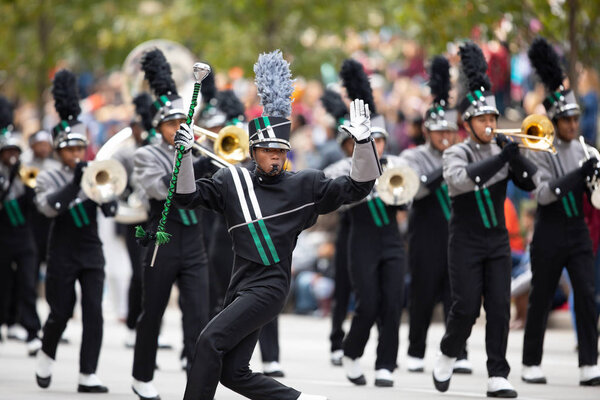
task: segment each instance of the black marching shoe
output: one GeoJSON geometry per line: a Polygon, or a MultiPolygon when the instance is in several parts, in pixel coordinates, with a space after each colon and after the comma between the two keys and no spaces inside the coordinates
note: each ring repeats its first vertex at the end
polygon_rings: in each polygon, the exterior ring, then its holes
{"type": "Polygon", "coordinates": [[[102,385],[88,386],[79,384],[78,387],[77,391],[81,393],[108,393],[108,390],[109,391],[107,387],[102,385]]]}
{"type": "Polygon", "coordinates": [[[446,392],[449,388],[450,382],[453,372],[456,359],[457,358],[449,357],[440,352],[439,352],[437,356],[433,371],[432,372],[432,376],[435,388],[440,392],[446,392]]]}
{"type": "Polygon", "coordinates": [[[488,380],[488,389],[486,393],[487,397],[498,398],[515,398],[518,396],[516,391],[506,378],[500,377],[489,377],[488,380]]]}
{"type": "Polygon", "coordinates": [[[393,387],[394,383],[392,372],[386,369],[378,369],[375,373],[375,386],[380,387],[393,387]]]}
{"type": "Polygon", "coordinates": [[[580,369],[580,382],[579,382],[581,386],[600,386],[600,368],[596,365],[592,365],[590,366],[581,366],[580,369]]]}
{"type": "Polygon", "coordinates": [[[360,365],[360,358],[352,359],[346,356],[344,356],[342,360],[343,366],[346,372],[346,376],[349,381],[358,386],[366,385],[366,379],[363,373],[362,374],[362,369],[360,365]]]}
{"type": "Polygon", "coordinates": [[[49,387],[51,382],[51,376],[49,376],[45,378],[43,378],[36,374],[36,381],[39,387],[44,389],[49,387]]]}
{"type": "Polygon", "coordinates": [[[102,384],[101,380],[97,376],[96,374],[87,374],[79,373],[79,382],[78,386],[77,391],[81,393],[108,393],[108,388],[102,384]]]}

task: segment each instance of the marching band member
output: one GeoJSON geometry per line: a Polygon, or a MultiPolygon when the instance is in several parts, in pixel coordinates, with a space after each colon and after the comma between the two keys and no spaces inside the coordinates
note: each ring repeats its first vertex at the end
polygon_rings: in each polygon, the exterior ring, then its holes
{"type": "MultiPolygon", "coordinates": [[[[210,230],[210,234],[208,251],[209,257],[210,276],[211,316],[215,315],[223,309],[224,302],[231,276],[234,258],[232,251],[232,241],[227,230],[226,220],[223,215],[215,213],[209,210],[200,210],[205,214],[209,213],[215,216],[210,230]]],[[[224,127],[233,125],[241,127],[245,119],[244,112],[244,105],[232,90],[217,91],[214,80],[214,70],[202,81],[202,97],[206,105],[200,114],[199,123],[205,128],[217,133],[224,127]]],[[[274,377],[284,377],[280,363],[279,350],[278,318],[276,317],[262,328],[259,337],[259,344],[263,368],[263,374],[274,377]]],[[[238,165],[250,170],[254,168],[254,162],[249,156],[238,165]]],[[[211,167],[204,175],[196,176],[198,178],[211,176],[218,168],[211,167]]],[[[194,172],[201,172],[197,168],[194,172]]]]}
{"type": "MultiPolygon", "coordinates": [[[[400,207],[385,205],[373,189],[365,201],[351,206],[347,212],[350,218],[350,224],[348,240],[348,265],[350,278],[356,298],[356,307],[351,326],[343,343],[344,354],[343,363],[347,378],[356,385],[365,385],[366,381],[360,362],[373,325],[378,322],[379,336],[375,369],[375,386],[389,387],[394,385],[392,373],[397,367],[397,356],[399,344],[399,331],[404,281],[404,244],[396,220],[396,214],[400,207]]],[[[343,64],[340,73],[345,88],[350,99],[364,99],[372,113],[376,112],[370,84],[361,64],[355,60],[347,59],[343,64]]],[[[386,131],[383,116],[377,115],[372,122],[371,136],[383,164],[390,166],[397,163],[397,157],[386,156],[382,157],[388,135],[386,131]]],[[[345,174],[350,169],[351,159],[342,159],[325,170],[326,176],[335,177],[345,174]]]]}
{"type": "Polygon", "coordinates": [[[447,184],[451,203],[448,256],[452,304],[448,315],[446,329],[433,372],[433,378],[436,389],[443,392],[448,389],[456,360],[462,353],[473,326],[480,312],[482,296],[486,315],[486,340],[488,379],[487,396],[513,398],[518,395],[507,379],[510,369],[505,356],[508,336],[510,312],[510,282],[511,262],[508,235],[504,218],[504,204],[507,180],[512,179],[516,185],[526,190],[531,190],[535,187],[531,179],[536,167],[520,154],[518,144],[498,135],[494,144],[492,132],[496,127],[498,112],[493,94],[489,91],[491,84],[486,74],[487,64],[480,48],[471,41],[460,46],[461,67],[466,83],[459,108],[470,137],[464,142],[451,147],[443,153],[443,178],[447,184]]]}
{"type": "MultiPolygon", "coordinates": [[[[208,269],[200,215],[194,210],[180,209],[169,214],[168,224],[174,235],[171,241],[161,247],[154,267],[150,267],[153,252],[147,251],[143,273],[143,288],[142,311],[137,323],[133,368],[133,391],[142,399],[159,399],[159,394],[153,383],[159,331],[163,314],[168,303],[172,286],[177,282],[182,310],[184,345],[183,354],[188,360],[192,357],[195,340],[208,321],[208,269]]],[[[160,50],[156,49],[146,53],[142,60],[142,68],[157,100],[152,104],[153,126],[163,139],[160,143],[141,147],[134,154],[133,183],[143,189],[150,202],[150,214],[147,227],[155,227],[160,219],[173,167],[174,157],[173,139],[179,124],[186,121],[186,114],[183,108],[183,100],[177,93],[170,66],[160,50]]]]}
{"type": "Polygon", "coordinates": [[[13,131],[13,113],[12,106],[6,98],[0,96],[0,249],[0,317],[0,322],[4,322],[13,290],[9,287],[12,282],[15,286],[17,313],[17,322],[27,330],[26,344],[29,355],[34,356],[41,347],[41,342],[37,336],[41,326],[36,307],[37,292],[36,287],[37,279],[36,270],[37,254],[32,229],[33,190],[24,184],[19,175],[21,150],[21,135],[13,131]],[[16,272],[12,270],[12,263],[16,264],[16,272]]]}
{"type": "MultiPolygon", "coordinates": [[[[457,111],[449,107],[449,92],[451,85],[448,61],[442,56],[433,57],[431,65],[429,85],[434,98],[432,106],[425,114],[424,133],[426,143],[404,151],[400,155],[419,175],[421,184],[410,210],[408,231],[409,247],[408,251],[411,282],[409,305],[410,322],[407,367],[410,372],[423,372],[427,333],[435,304],[442,301],[446,319],[450,306],[450,287],[448,275],[448,221],[450,217],[450,200],[448,196],[448,187],[442,176],[442,153],[456,141],[457,123],[457,111]]],[[[454,373],[472,373],[472,368],[463,350],[454,366],[454,373]]]]}
{"type": "Polygon", "coordinates": [[[532,290],[530,294],[524,338],[522,379],[529,383],[547,383],[540,365],[542,360],[544,336],[552,299],[564,266],[566,267],[574,293],[580,376],[580,386],[600,386],[600,369],[597,365],[598,347],[597,317],[594,301],[594,264],[591,238],[583,213],[583,195],[586,190],[586,182],[598,174],[597,160],[594,156],[580,164],[587,157],[584,148],[578,139],[580,109],[571,90],[565,90],[563,86],[564,75],[558,56],[550,44],[544,38],[536,38],[529,49],[529,58],[549,93],[544,103],[548,116],[553,122],[556,134],[554,141],[557,154],[533,152],[532,157],[539,169],[534,178],[537,185],[536,194],[538,205],[534,234],[531,245],[532,290]]]}
{"type": "MultiPolygon", "coordinates": [[[[334,266],[335,272],[335,286],[331,316],[332,320],[332,326],[330,336],[331,350],[330,361],[335,366],[341,366],[343,355],[343,341],[345,334],[342,325],[347,316],[352,289],[348,269],[348,242],[350,227],[350,218],[346,210],[338,210],[339,220],[335,248],[334,266]]],[[[321,102],[328,114],[332,116],[334,120],[333,125],[336,130],[336,139],[346,157],[351,157],[354,147],[354,141],[341,127],[348,122],[348,109],[340,94],[327,88],[321,98],[321,102]]]]}
{"type": "Polygon", "coordinates": [[[81,179],[87,163],[83,161],[87,144],[86,127],[77,119],[81,111],[79,101],[75,76],[70,71],[62,70],[55,74],[52,91],[56,109],[62,121],[53,128],[54,146],[62,165],[60,169],[41,171],[37,178],[35,201],[40,212],[53,220],[49,234],[46,285],[46,297],[51,311],[43,328],[42,350],[38,353],[35,373],[38,385],[46,389],[50,384],[58,343],[73,312],[76,300],[75,285],[77,280],[81,287],[81,295],[83,330],[80,354],[80,368],[78,392],[103,393],[108,391],[96,374],[103,334],[102,299],[105,278],[102,245],[98,235],[97,218],[97,207],[100,207],[105,216],[113,216],[116,212],[116,201],[99,205],[87,198],[80,188],[81,179]]]}
{"type": "Polygon", "coordinates": [[[300,232],[314,224],[318,215],[333,211],[344,203],[356,201],[367,195],[380,171],[380,167],[370,135],[370,121],[368,107],[358,100],[353,103],[352,122],[348,129],[358,143],[354,154],[351,175],[327,180],[322,172],[308,170],[295,173],[282,170],[291,144],[289,144],[292,84],[288,65],[279,51],[267,54],[262,54],[254,68],[258,90],[264,110],[263,116],[250,121],[249,128],[251,154],[257,165],[253,171],[238,167],[223,168],[210,179],[201,179],[195,182],[192,162],[189,150],[193,143],[193,135],[189,127],[183,124],[177,134],[176,144],[186,149],[177,183],[175,203],[188,208],[205,207],[224,214],[233,243],[234,255],[234,268],[223,311],[213,318],[199,337],[184,398],[190,400],[213,400],[218,382],[247,397],[286,400],[324,400],[325,396],[314,396],[301,393],[262,374],[251,373],[249,363],[261,327],[276,317],[282,309],[289,290],[291,270],[291,255],[300,232]]]}

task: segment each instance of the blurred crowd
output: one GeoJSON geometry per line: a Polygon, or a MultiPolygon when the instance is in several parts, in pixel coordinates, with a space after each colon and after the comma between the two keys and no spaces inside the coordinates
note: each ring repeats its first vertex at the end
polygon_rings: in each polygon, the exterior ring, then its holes
{"type": "MultiPolygon", "coordinates": [[[[346,45],[349,54],[363,64],[370,77],[378,113],[385,115],[389,136],[387,152],[397,154],[406,149],[423,143],[423,116],[431,101],[427,80],[428,55],[415,42],[391,35],[373,33],[363,36],[349,34],[346,45]]],[[[340,66],[323,63],[319,79],[296,76],[292,118],[291,155],[293,169],[315,168],[321,169],[344,156],[335,138],[334,120],[325,111],[319,99],[326,87],[338,86],[335,72],[340,66]]],[[[518,127],[525,116],[534,113],[543,113],[544,88],[533,72],[527,56],[527,43],[493,41],[478,41],[488,60],[488,71],[501,115],[499,127],[518,127]]],[[[288,311],[305,314],[328,315],[334,289],[333,270],[337,218],[334,214],[322,217],[315,226],[301,235],[293,259],[294,283],[288,311]]],[[[126,75],[117,70],[98,76],[90,72],[78,73],[83,112],[81,118],[88,128],[90,143],[86,157],[91,161],[100,147],[115,133],[129,125],[134,113],[126,75]]],[[[522,327],[526,312],[529,270],[528,244],[531,238],[536,205],[531,195],[511,186],[505,207],[514,263],[513,278],[513,292],[516,311],[512,327],[522,327]]],[[[581,133],[589,144],[596,145],[598,140],[598,99],[600,88],[597,71],[577,65],[578,81],[574,87],[582,108],[581,133]]],[[[219,90],[232,89],[245,104],[247,121],[261,114],[261,109],[251,73],[235,66],[229,69],[216,70],[216,83],[219,90]]],[[[45,94],[44,115],[41,119],[34,104],[21,102],[15,110],[15,122],[26,138],[41,128],[49,130],[58,122],[49,90],[45,94]]],[[[590,206],[586,211],[596,251],[600,240],[600,214],[590,206]]],[[[455,86],[458,79],[457,43],[449,43],[445,55],[451,62],[451,76],[455,86]]],[[[556,308],[568,304],[569,292],[567,276],[555,300],[556,308]]],[[[406,231],[406,215],[401,213],[398,218],[401,229],[406,231]]],[[[451,92],[451,103],[457,98],[454,88],[451,92]]],[[[595,267],[600,271],[600,256],[595,267]]]]}

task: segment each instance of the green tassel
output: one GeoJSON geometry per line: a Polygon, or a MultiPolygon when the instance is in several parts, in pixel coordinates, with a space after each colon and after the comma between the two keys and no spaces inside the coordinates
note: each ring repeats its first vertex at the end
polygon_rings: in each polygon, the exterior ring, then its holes
{"type": "Polygon", "coordinates": [[[138,238],[144,238],[146,235],[146,233],[143,227],[138,225],[135,229],[135,237],[138,238]]]}
{"type": "Polygon", "coordinates": [[[171,234],[170,234],[166,232],[157,232],[156,235],[156,244],[161,245],[168,243],[170,240],[171,234]]]}

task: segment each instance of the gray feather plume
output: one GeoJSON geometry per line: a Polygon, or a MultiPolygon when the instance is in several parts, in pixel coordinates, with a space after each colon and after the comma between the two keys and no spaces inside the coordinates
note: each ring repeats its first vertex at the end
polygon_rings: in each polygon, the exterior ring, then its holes
{"type": "Polygon", "coordinates": [[[264,53],[260,55],[254,66],[255,78],[258,94],[261,99],[261,104],[263,107],[263,115],[268,116],[287,118],[291,115],[291,96],[294,90],[289,63],[284,60],[280,50],[276,50],[270,53],[264,53]]]}

